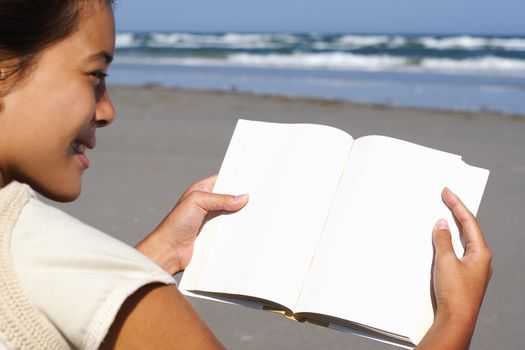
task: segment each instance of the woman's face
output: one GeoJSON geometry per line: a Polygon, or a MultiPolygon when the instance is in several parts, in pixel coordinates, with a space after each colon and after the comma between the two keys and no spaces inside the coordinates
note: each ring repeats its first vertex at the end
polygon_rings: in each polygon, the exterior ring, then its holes
{"type": "Polygon", "coordinates": [[[88,150],[95,148],[95,129],[109,124],[114,120],[115,111],[106,88],[104,76],[114,53],[115,35],[113,12],[109,6],[93,2],[82,10],[76,31],[41,54],[29,75],[4,96],[0,96],[0,185],[15,180],[28,183],[39,192],[52,199],[62,201],[71,201],[79,196],[81,188],[81,175],[89,167],[88,150]]]}

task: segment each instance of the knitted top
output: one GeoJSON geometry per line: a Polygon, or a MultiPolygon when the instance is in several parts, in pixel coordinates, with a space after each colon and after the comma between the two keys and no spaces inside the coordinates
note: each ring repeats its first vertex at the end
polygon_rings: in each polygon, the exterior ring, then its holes
{"type": "Polygon", "coordinates": [[[174,279],[153,262],[132,247],[39,200],[29,186],[14,182],[0,190],[0,349],[69,349],[94,350],[98,349],[126,299],[144,286],[152,283],[175,284],[174,279]]]}
{"type": "Polygon", "coordinates": [[[68,347],[62,339],[56,336],[56,331],[47,319],[38,312],[22,289],[13,267],[9,250],[12,230],[23,207],[34,194],[29,186],[13,182],[0,191],[0,338],[3,338],[7,346],[11,349],[67,349],[68,347]]]}

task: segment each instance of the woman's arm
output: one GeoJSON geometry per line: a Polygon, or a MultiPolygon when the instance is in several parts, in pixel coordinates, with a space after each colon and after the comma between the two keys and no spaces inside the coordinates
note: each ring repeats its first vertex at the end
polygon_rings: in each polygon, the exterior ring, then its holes
{"type": "MultiPolygon", "coordinates": [[[[188,302],[175,287],[153,284],[142,288],[127,299],[121,308],[100,349],[224,349],[188,302]]],[[[234,196],[211,193],[217,176],[212,176],[195,183],[183,194],[177,204],[156,229],[141,241],[136,248],[172,275],[182,271],[188,265],[192,255],[194,242],[203,224],[211,218],[226,212],[232,212],[241,209],[248,201],[248,195],[234,196]]]]}
{"type": "Polygon", "coordinates": [[[475,218],[455,194],[445,188],[442,193],[443,202],[451,209],[466,243],[465,251],[462,258],[458,259],[452,247],[451,236],[447,222],[442,219],[437,222],[433,231],[433,241],[435,250],[433,272],[433,282],[436,305],[436,315],[434,323],[416,349],[421,350],[464,350],[469,348],[470,343],[485,292],[492,274],[491,260],[492,254],[480,228],[475,218]]]}
{"type": "Polygon", "coordinates": [[[127,299],[117,316],[100,348],[101,350],[114,349],[118,350],[149,349],[161,350],[166,349],[193,349],[198,350],[203,349],[225,349],[208,328],[188,302],[174,286],[167,286],[154,284],[144,287],[127,299]]]}

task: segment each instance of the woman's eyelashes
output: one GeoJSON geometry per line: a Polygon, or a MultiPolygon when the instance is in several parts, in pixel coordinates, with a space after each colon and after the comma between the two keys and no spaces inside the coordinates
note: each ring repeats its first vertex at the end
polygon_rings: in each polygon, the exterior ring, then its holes
{"type": "Polygon", "coordinates": [[[105,71],[101,70],[90,72],[89,75],[94,78],[95,82],[94,86],[95,94],[95,98],[97,102],[101,99],[105,92],[106,88],[106,80],[105,80],[108,76],[108,75],[105,71]]]}
{"type": "Polygon", "coordinates": [[[105,72],[101,70],[97,70],[97,71],[92,72],[89,74],[97,79],[97,84],[105,80],[108,76],[109,75],[105,72]]]}

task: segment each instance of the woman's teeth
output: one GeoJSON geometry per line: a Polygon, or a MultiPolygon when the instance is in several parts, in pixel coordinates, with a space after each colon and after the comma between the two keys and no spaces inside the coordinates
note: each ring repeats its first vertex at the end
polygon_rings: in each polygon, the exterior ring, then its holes
{"type": "Polygon", "coordinates": [[[77,153],[84,154],[86,150],[86,145],[79,143],[75,143],[73,146],[73,148],[77,153]]]}

